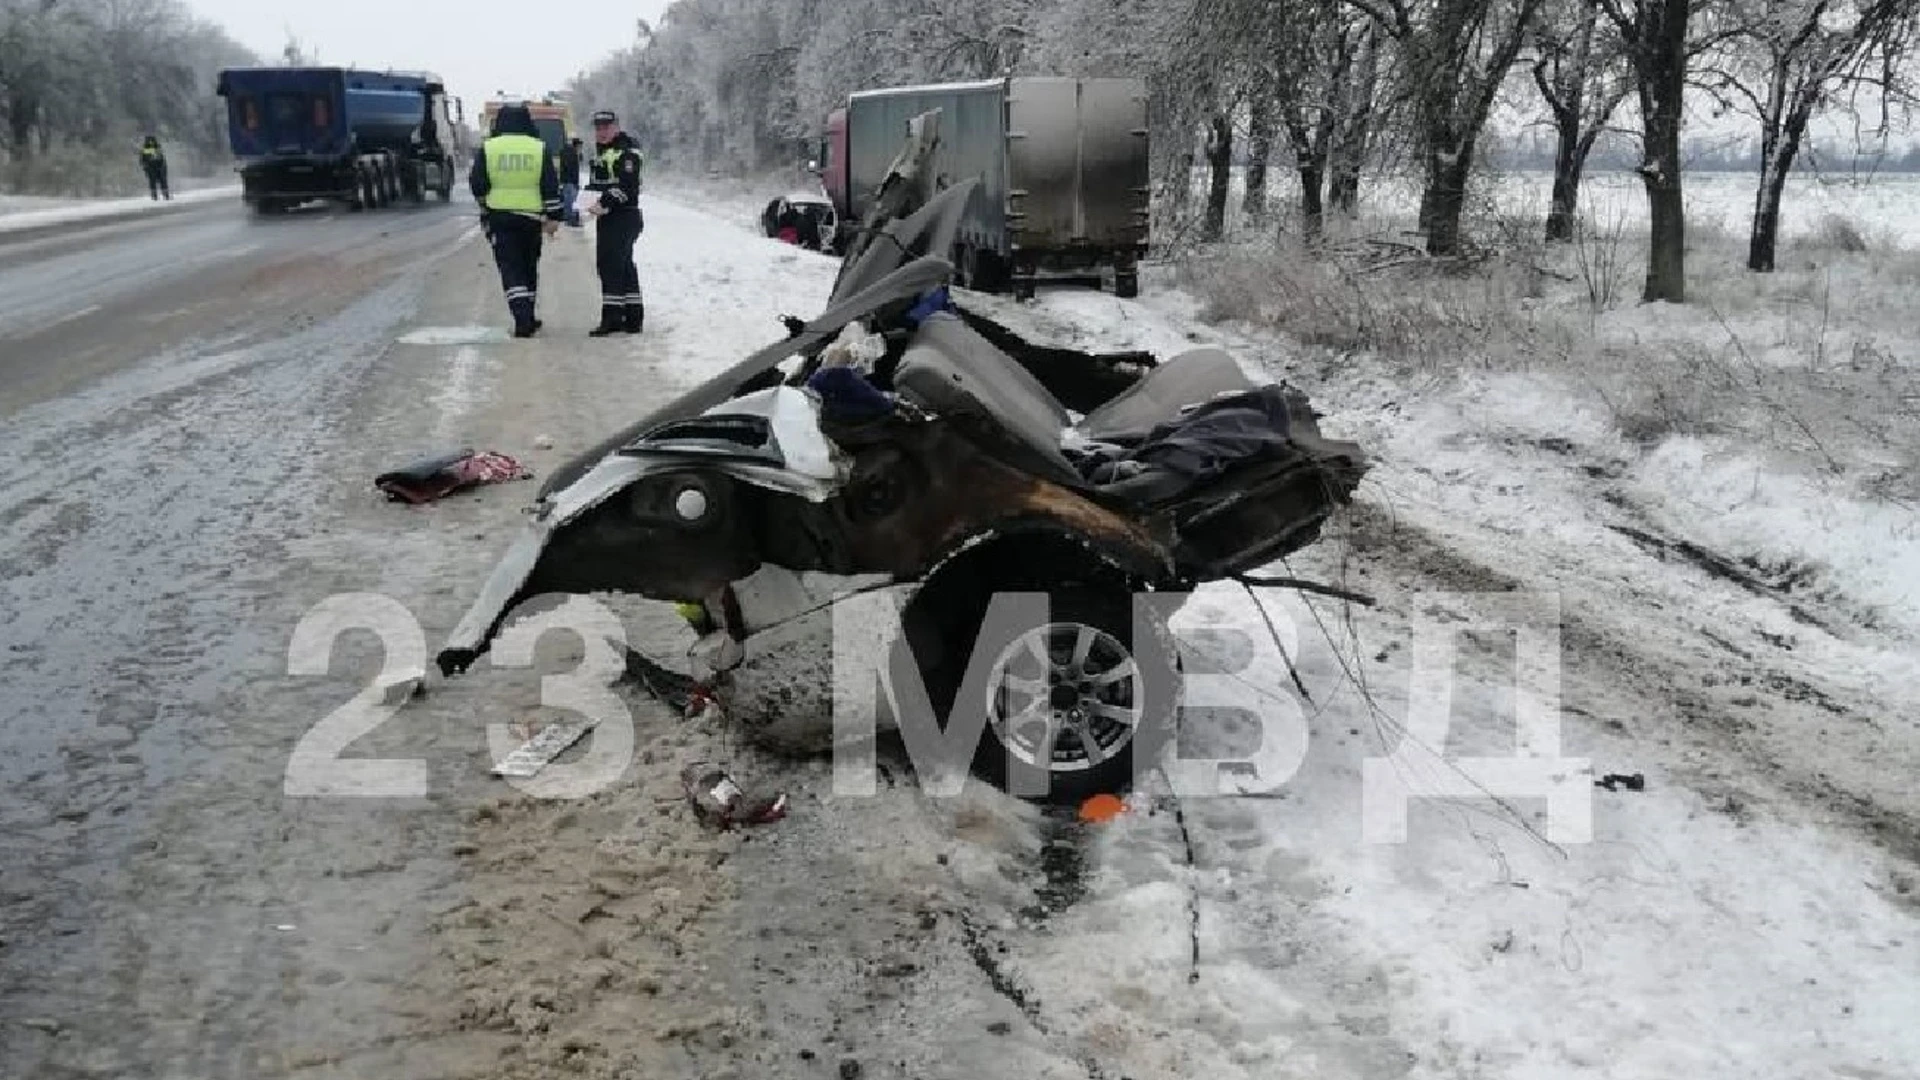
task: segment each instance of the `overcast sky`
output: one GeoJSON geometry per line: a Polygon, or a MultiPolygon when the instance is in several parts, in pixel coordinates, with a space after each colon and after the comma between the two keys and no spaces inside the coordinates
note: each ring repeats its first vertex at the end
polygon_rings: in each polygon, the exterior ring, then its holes
{"type": "Polygon", "coordinates": [[[465,99],[470,117],[477,116],[480,103],[498,91],[533,93],[562,88],[565,82],[612,51],[633,44],[635,19],[657,20],[671,0],[618,0],[601,4],[512,3],[499,0],[305,0],[186,0],[187,6],[269,60],[276,60],[291,34],[320,64],[434,71],[447,80],[450,92],[465,99]],[[527,18],[534,11],[542,23],[527,18]]]}

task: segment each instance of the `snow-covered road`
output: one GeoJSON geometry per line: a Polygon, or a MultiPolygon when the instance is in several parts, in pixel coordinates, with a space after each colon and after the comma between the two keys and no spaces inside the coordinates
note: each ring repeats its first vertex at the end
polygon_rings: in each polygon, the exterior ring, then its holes
{"type": "MultiPolygon", "coordinates": [[[[0,497],[10,613],[4,729],[23,797],[5,803],[0,1073],[175,1076],[1090,1078],[1891,1078],[1920,1076],[1920,910],[1912,652],[1901,628],[1853,623],[1845,590],[1799,599],[1804,615],[1609,528],[1672,536],[1656,464],[1625,468],[1592,424],[1535,422],[1554,408],[1503,386],[1477,411],[1456,395],[1413,401],[1364,371],[1289,370],[1282,347],[1205,327],[1150,277],[1142,301],[1048,291],[1034,305],[976,299],[1020,330],[1082,344],[1170,349],[1219,340],[1303,384],[1329,414],[1322,427],[1382,454],[1362,508],[1288,569],[1376,595],[1379,607],[1210,587],[1180,627],[1219,710],[1193,717],[1183,758],[1248,758],[1261,727],[1274,754],[1261,791],[1219,799],[1146,792],[1114,822],[1083,827],[970,785],[958,800],[931,799],[896,768],[870,797],[835,796],[828,764],[775,761],[627,691],[636,747],[619,780],[582,799],[540,799],[487,776],[490,727],[548,719],[540,678],[578,663],[576,643],[554,634],[525,669],[484,663],[380,722],[345,755],[424,760],[427,790],[406,799],[290,798],[282,787],[292,749],[382,666],[371,635],[342,639],[329,676],[285,674],[294,627],[329,595],[385,595],[437,646],[511,535],[532,485],[498,485],[415,510],[378,501],[370,476],[451,443],[505,450],[545,471],[667,396],[783,334],[777,316],[818,311],[836,267],[668,194],[650,194],[638,253],[649,316],[644,337],[593,340],[592,230],[562,232],[542,263],[543,335],[509,342],[489,260],[478,240],[420,242],[420,262],[380,286],[337,250],[267,277],[336,296],[301,329],[221,342],[180,335],[114,367],[98,357],[8,409],[2,448],[17,468],[0,497]],[[1530,733],[1562,805],[1527,796],[1415,803],[1404,841],[1381,841],[1378,777],[1447,782],[1478,758],[1514,761],[1517,713],[1558,721],[1530,733]],[[724,759],[748,787],[790,791],[792,816],[757,830],[715,836],[692,819],[678,795],[680,765],[724,759]],[[1564,617],[1557,634],[1503,632],[1503,608],[1554,602],[1564,617]],[[1560,693],[1557,714],[1516,691],[1516,656],[1535,657],[1525,688],[1560,693]],[[1593,786],[1611,773],[1643,775],[1645,790],[1593,786]],[[1303,699],[1272,640],[1295,646],[1303,699]]],[[[690,635],[661,605],[614,604],[634,644],[670,659],[690,635]]]]}

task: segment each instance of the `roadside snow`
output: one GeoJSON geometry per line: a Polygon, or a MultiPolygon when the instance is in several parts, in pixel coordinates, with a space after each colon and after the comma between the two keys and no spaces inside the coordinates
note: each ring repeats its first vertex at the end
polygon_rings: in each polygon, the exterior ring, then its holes
{"type": "MultiPolygon", "coordinates": [[[[516,1048],[502,1075],[787,1075],[769,1062],[819,1057],[792,1075],[831,1074],[839,1058],[867,1079],[1023,1076],[1457,1078],[1461,1080],[1904,1077],[1920,1059],[1920,882],[1900,845],[1920,813],[1914,680],[1902,575],[1914,552],[1892,517],[1804,506],[1797,485],[1815,482],[1701,440],[1674,440],[1647,454],[1552,378],[1491,374],[1417,387],[1360,361],[1312,368],[1281,338],[1227,333],[1198,323],[1192,300],[1148,282],[1143,302],[1061,288],[1030,304],[962,295],[1031,337],[1094,348],[1182,349],[1217,342],[1312,392],[1328,436],[1357,439],[1380,459],[1355,513],[1286,569],[1377,595],[1376,610],[1267,591],[1260,596],[1313,699],[1301,700],[1253,602],[1240,588],[1203,588],[1178,623],[1198,676],[1225,667],[1228,713],[1190,719],[1183,757],[1249,758],[1264,731],[1283,751],[1261,797],[1137,799],[1129,813],[1083,837],[976,786],[951,803],[890,782],[869,799],[832,797],[827,767],[763,760],[703,726],[648,713],[632,782],[576,804],[510,799],[479,817],[474,903],[442,917],[441,935],[461,974],[458,1027],[507,1034],[516,1048]],[[1455,777],[1463,756],[1513,757],[1515,644],[1497,632],[1493,603],[1508,592],[1561,601],[1559,739],[1540,746],[1592,808],[1591,840],[1550,844],[1543,800],[1439,800],[1413,806],[1405,843],[1373,843],[1363,830],[1367,766],[1398,750],[1400,776],[1455,777]],[[792,791],[793,817],[760,831],[711,838],[690,822],[675,792],[679,764],[719,754],[751,789],[792,791]],[[1615,525],[1822,567],[1805,595],[1758,595],[1635,542],[1615,525]],[[1415,655],[1441,627],[1458,627],[1443,734],[1408,732],[1415,655]],[[1644,791],[1593,787],[1609,773],[1640,774],[1644,791]],[[1061,875],[1086,894],[1035,903],[1061,875]],[[1087,865],[1059,875],[1059,851],[1087,865]]],[[[820,310],[836,263],[754,235],[752,225],[650,195],[637,257],[649,311],[646,336],[553,344],[591,320],[590,298],[567,291],[530,347],[413,337],[444,354],[449,411],[495,401],[460,429],[555,433],[554,460],[781,334],[775,315],[820,310]]],[[[472,676],[422,706],[482,717],[535,714],[530,677],[508,702],[472,676]]],[[[686,628],[639,619],[643,649],[668,657],[686,628]]],[[[437,508],[452,531],[480,518],[479,500],[437,508]]],[[[555,241],[573,276],[584,269],[584,235],[555,241]]],[[[488,306],[441,313],[448,327],[499,317],[488,306]]]]}
{"type": "MultiPolygon", "coordinates": [[[[1292,560],[1291,570],[1380,596],[1377,613],[1269,595],[1269,612],[1303,644],[1297,665],[1318,706],[1301,703],[1280,663],[1247,666],[1248,709],[1275,718],[1283,701],[1308,710],[1311,750],[1274,798],[1188,800],[1189,867],[1162,816],[1127,816],[1106,831],[1095,895],[1049,926],[1017,964],[1052,1008],[1067,1010],[1143,1075],[1500,1077],[1913,1076],[1920,1057],[1920,923],[1909,833],[1920,812],[1909,778],[1920,773],[1920,680],[1910,644],[1920,625],[1920,546],[1913,514],[1725,439],[1673,438],[1644,453],[1564,380],[1542,375],[1463,375],[1418,386],[1354,357],[1315,366],[1284,340],[1205,327],[1191,318],[1195,302],[1148,285],[1141,305],[1081,291],[1043,291],[1035,305],[980,300],[1015,325],[1090,347],[1174,350],[1213,341],[1310,389],[1327,433],[1359,441],[1378,457],[1355,528],[1292,560]],[[1584,788],[1604,773],[1641,773],[1646,791],[1593,791],[1592,842],[1548,845],[1538,799],[1444,801],[1413,810],[1407,843],[1369,843],[1362,834],[1364,763],[1408,742],[1409,638],[1417,624],[1498,625],[1480,602],[1515,587],[1563,604],[1561,747],[1584,788]],[[1673,550],[1652,555],[1616,525],[1708,548],[1763,583],[1785,576],[1800,584],[1760,595],[1722,580],[1673,550]],[[1198,918],[1199,980],[1188,986],[1185,926],[1198,918]]],[[[1421,773],[1450,776],[1461,755],[1513,755],[1513,646],[1461,638],[1445,739],[1416,753],[1421,773]]],[[[1236,590],[1209,590],[1190,617],[1264,630],[1236,590]]]]}
{"type": "Polygon", "coordinates": [[[153,200],[147,197],[134,197],[104,200],[64,200],[46,208],[10,210],[0,202],[0,233],[45,226],[79,222],[162,210],[178,205],[238,198],[241,189],[237,184],[220,187],[176,192],[171,200],[153,200]]]}

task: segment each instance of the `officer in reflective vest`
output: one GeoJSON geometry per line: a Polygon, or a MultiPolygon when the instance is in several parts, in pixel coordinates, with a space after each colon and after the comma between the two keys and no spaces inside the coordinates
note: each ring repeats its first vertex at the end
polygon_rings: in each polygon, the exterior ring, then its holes
{"type": "Polygon", "coordinates": [[[596,220],[596,264],[602,291],[601,324],[589,334],[598,337],[620,332],[640,333],[644,324],[644,303],[633,255],[634,244],[645,226],[637,201],[640,190],[642,157],[633,138],[619,128],[615,113],[602,110],[591,116],[596,142],[588,189],[599,193],[600,199],[589,211],[596,220]]]}
{"type": "Polygon", "coordinates": [[[156,137],[148,134],[140,147],[140,158],[143,171],[149,184],[150,198],[157,201],[164,195],[167,200],[171,199],[167,176],[167,162],[163,151],[156,137]]]}
{"type": "Polygon", "coordinates": [[[477,151],[469,176],[470,189],[483,210],[482,220],[491,244],[517,337],[531,337],[542,325],[536,313],[538,266],[544,236],[556,232],[564,215],[558,173],[528,109],[523,105],[505,105],[495,114],[491,135],[477,151]]]}

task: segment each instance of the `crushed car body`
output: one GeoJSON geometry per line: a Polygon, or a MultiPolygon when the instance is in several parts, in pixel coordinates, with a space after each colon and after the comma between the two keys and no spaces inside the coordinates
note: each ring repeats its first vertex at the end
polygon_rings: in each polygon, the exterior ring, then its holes
{"type": "Polygon", "coordinates": [[[1031,343],[952,298],[949,252],[970,181],[918,199],[910,156],[927,136],[917,130],[893,175],[909,195],[888,199],[847,257],[826,312],[750,357],[575,458],[546,481],[530,518],[437,658],[446,675],[467,669],[518,605],[541,594],[619,592],[675,603],[703,635],[693,651],[694,669],[732,721],[778,749],[818,753],[832,741],[834,610],[858,596],[887,595],[901,613],[899,634],[870,651],[877,677],[891,687],[905,671],[918,679],[939,725],[963,698],[986,711],[972,769],[1005,789],[1063,800],[1121,788],[1172,732],[1179,665],[1162,641],[1168,606],[1142,626],[1136,594],[1179,596],[1201,583],[1233,578],[1308,546],[1368,469],[1359,446],[1322,437],[1304,395],[1284,384],[1255,382],[1226,351],[1202,347],[1161,360],[1143,353],[1093,354],[1031,343]],[[1048,615],[1027,625],[987,625],[994,595],[1044,593],[1048,615]]]}

